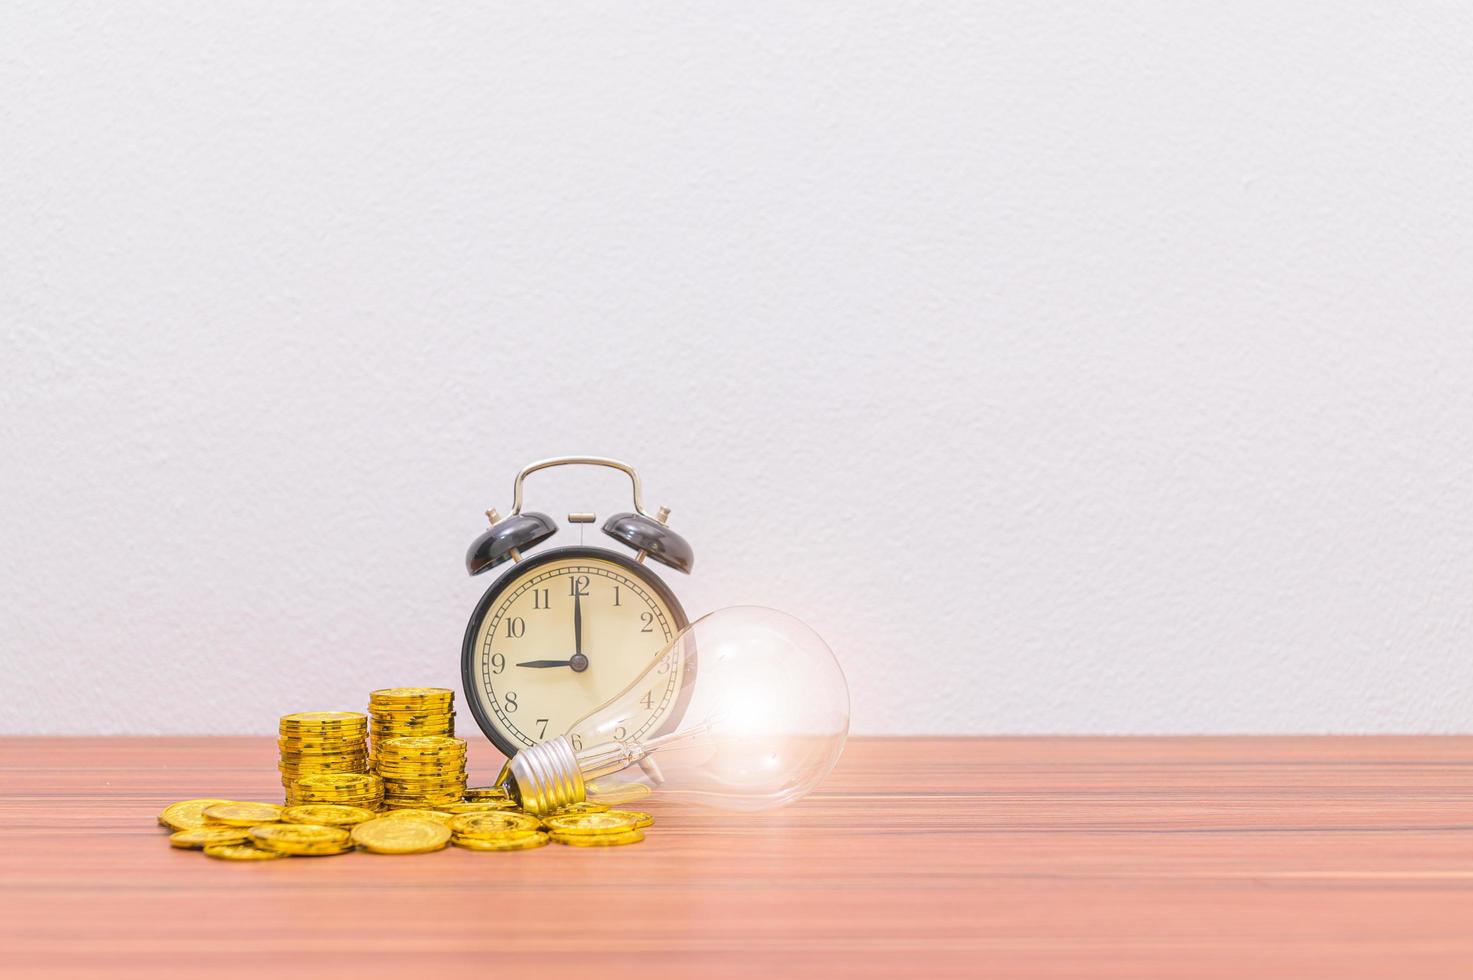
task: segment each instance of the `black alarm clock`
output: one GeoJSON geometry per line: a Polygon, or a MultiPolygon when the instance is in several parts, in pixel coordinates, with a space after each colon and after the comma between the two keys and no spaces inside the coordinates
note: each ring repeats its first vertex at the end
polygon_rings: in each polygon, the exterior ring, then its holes
{"type": "MultiPolygon", "coordinates": [[[[486,512],[491,524],[469,547],[465,562],[471,576],[507,565],[476,605],[465,632],[462,654],[464,698],[482,731],[505,756],[565,733],[579,749],[582,735],[570,729],[585,715],[628,687],[689,622],[673,591],[646,562],[651,560],[688,575],[693,567],[693,552],[686,540],[667,526],[668,507],[650,516],[642,506],[640,478],[629,464],[602,457],[557,457],[528,465],[516,475],[511,513],[502,518],[494,509],[486,512]],[[628,551],[578,546],[533,551],[559,531],[555,520],[543,513],[523,512],[523,483],[533,472],[567,464],[609,467],[624,472],[632,482],[634,511],[615,514],[602,524],[603,533],[628,551]]],[[[691,687],[681,673],[690,667],[674,664],[652,675],[647,692],[638,699],[639,711],[615,737],[641,737],[664,732],[678,720],[691,687]]],[[[594,523],[594,513],[568,514],[569,523],[594,523]]]]}

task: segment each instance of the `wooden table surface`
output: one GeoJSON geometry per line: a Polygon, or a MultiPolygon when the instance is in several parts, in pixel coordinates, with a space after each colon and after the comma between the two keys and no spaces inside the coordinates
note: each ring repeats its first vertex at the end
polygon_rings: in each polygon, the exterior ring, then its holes
{"type": "MultiPolygon", "coordinates": [[[[741,817],[648,804],[659,820],[643,845],[606,849],[545,848],[519,853],[442,852],[399,858],[363,854],[239,865],[169,848],[155,815],[168,801],[199,796],[279,800],[271,738],[8,738],[0,743],[0,976],[100,976],[436,976],[461,971],[487,976],[1180,977],[1473,977],[1473,737],[855,739],[819,794],[775,815],[741,817]]],[[[484,779],[495,773],[500,757],[478,744],[471,766],[484,779]]]]}

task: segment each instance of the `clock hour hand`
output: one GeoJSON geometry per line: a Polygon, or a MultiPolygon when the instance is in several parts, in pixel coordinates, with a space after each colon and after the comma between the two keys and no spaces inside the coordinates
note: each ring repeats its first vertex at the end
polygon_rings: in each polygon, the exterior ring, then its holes
{"type": "Polygon", "coordinates": [[[517,663],[517,667],[544,668],[569,667],[575,672],[581,672],[588,669],[589,663],[588,658],[581,653],[576,653],[573,657],[567,660],[553,660],[549,659],[528,661],[517,663]]]}

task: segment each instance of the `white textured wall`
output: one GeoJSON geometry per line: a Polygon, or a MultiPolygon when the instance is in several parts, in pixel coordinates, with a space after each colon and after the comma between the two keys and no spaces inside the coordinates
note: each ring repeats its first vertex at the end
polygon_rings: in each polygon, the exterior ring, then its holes
{"type": "MultiPolygon", "coordinates": [[[[859,732],[1469,730],[1473,706],[1473,22],[1462,5],[841,3],[671,4],[77,3],[11,0],[0,13],[0,731],[47,732],[268,731],[283,710],[358,705],[372,686],[456,682],[461,630],[485,582],[464,577],[461,554],[523,462],[567,451],[628,457],[699,550],[697,576],[674,583],[693,611],[755,601],[797,612],[830,638],[849,671],[859,732]]],[[[617,477],[534,477],[531,503],[554,513],[625,505],[617,477]]]]}

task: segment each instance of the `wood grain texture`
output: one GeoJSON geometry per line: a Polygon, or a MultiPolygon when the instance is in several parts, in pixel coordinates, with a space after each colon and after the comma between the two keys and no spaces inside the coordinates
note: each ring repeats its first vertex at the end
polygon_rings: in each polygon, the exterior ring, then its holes
{"type": "MultiPolygon", "coordinates": [[[[508,854],[448,851],[406,858],[362,855],[235,865],[168,848],[154,817],[166,802],[197,796],[279,800],[270,738],[0,738],[0,975],[411,976],[473,971],[479,975],[606,976],[1429,977],[1473,975],[1473,737],[854,739],[834,776],[813,799],[766,817],[735,817],[650,803],[659,821],[639,846],[601,850],[554,847],[508,854]]],[[[471,765],[484,781],[501,761],[487,745],[474,746],[471,765]]]]}

